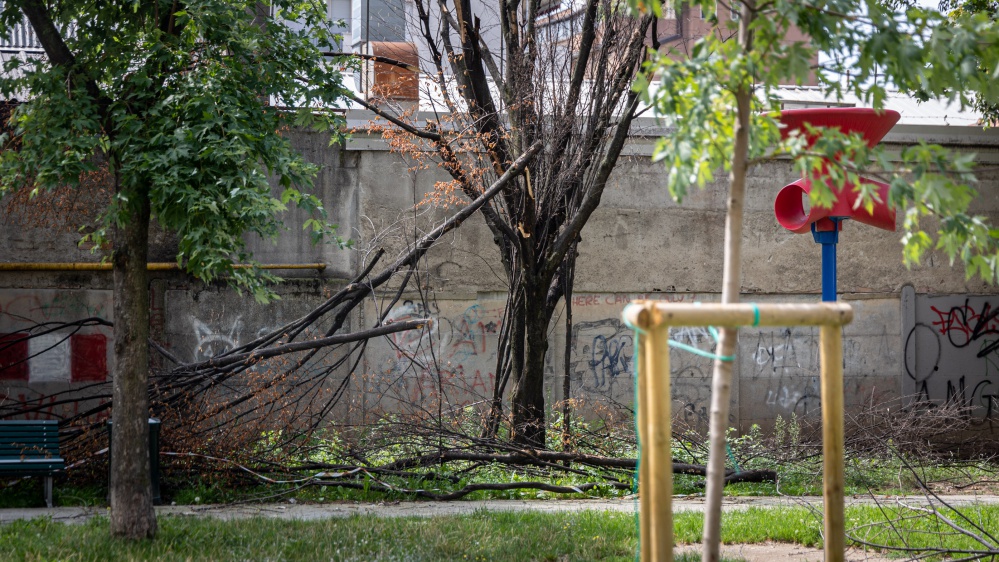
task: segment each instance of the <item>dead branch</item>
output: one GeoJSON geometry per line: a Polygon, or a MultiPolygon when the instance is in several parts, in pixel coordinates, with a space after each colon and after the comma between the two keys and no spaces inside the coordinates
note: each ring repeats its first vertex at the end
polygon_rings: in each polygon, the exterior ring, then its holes
{"type": "Polygon", "coordinates": [[[485,483],[469,484],[462,488],[453,492],[440,494],[424,489],[411,489],[391,486],[383,483],[367,483],[352,481],[330,480],[316,480],[311,484],[326,486],[340,486],[346,488],[409,495],[439,501],[450,501],[459,499],[477,491],[504,491],[526,489],[531,489],[560,494],[583,493],[603,486],[623,490],[632,489],[630,484],[612,482],[604,484],[600,483],[588,483],[577,486],[558,486],[540,482],[485,483]]]}
{"type": "Polygon", "coordinates": [[[249,366],[259,361],[281,355],[370,339],[412,329],[420,329],[429,322],[428,318],[393,323],[352,333],[275,346],[260,350],[211,359],[203,362],[181,366],[175,373],[188,371],[195,372],[207,369],[218,369],[234,365],[249,366]]]}
{"type": "MultiPolygon", "coordinates": [[[[534,465],[555,468],[566,468],[556,463],[574,463],[603,468],[619,468],[636,470],[636,459],[607,457],[577,453],[536,450],[509,454],[484,453],[454,450],[450,450],[414,458],[404,459],[378,467],[379,469],[396,470],[430,466],[447,462],[468,461],[504,464],[514,466],[534,465]]],[[[740,482],[776,482],[777,472],[770,470],[757,470],[737,472],[733,470],[727,470],[725,480],[726,484],[740,482]]],[[[673,473],[679,474],[706,476],[706,466],[678,462],[673,464],[673,473]]]]}

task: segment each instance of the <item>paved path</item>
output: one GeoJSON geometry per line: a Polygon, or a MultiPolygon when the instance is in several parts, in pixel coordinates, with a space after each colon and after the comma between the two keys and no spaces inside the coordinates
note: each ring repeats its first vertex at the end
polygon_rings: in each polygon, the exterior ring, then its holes
{"type": "MultiPolygon", "coordinates": [[[[160,506],[156,508],[158,515],[205,517],[232,519],[258,516],[275,518],[308,520],[357,515],[374,515],[386,517],[417,516],[425,517],[474,513],[478,510],[501,511],[531,510],[545,512],[594,510],[599,511],[635,512],[635,497],[616,499],[570,499],[529,501],[515,500],[495,500],[440,502],[329,503],[319,504],[281,503],[242,505],[176,506],[160,506]]],[[[765,543],[748,545],[722,545],[722,555],[750,562],[823,562],[823,550],[784,543],[765,543]]],[[[0,509],[0,524],[20,519],[47,517],[66,523],[82,523],[95,516],[105,515],[108,508],[57,507],[59,508],[0,509]]],[[[752,507],[776,507],[811,505],[821,510],[821,497],[796,498],[786,497],[733,497],[723,499],[724,510],[737,510],[752,507]]],[[[846,505],[881,504],[926,504],[925,497],[880,497],[875,498],[847,497],[846,505]]],[[[941,496],[942,501],[954,506],[965,506],[979,503],[999,504],[999,496],[992,495],[941,496]]],[[[895,562],[877,554],[850,548],[846,553],[847,562],[895,562]]],[[[674,511],[703,511],[704,501],[701,497],[674,497],[674,511]]],[[[677,551],[699,551],[700,545],[677,545],[677,551]]]]}
{"type": "MultiPolygon", "coordinates": [[[[258,516],[275,518],[308,520],[356,515],[374,515],[386,517],[419,516],[427,517],[446,515],[469,514],[478,510],[499,511],[513,511],[530,510],[545,512],[578,511],[588,510],[626,512],[634,512],[636,505],[634,497],[617,499],[497,500],[438,502],[394,502],[362,503],[344,502],[316,504],[280,503],[234,505],[160,506],[156,508],[158,515],[214,517],[222,519],[234,519],[258,516]]],[[[52,508],[0,509],[0,523],[39,517],[50,517],[55,521],[70,523],[81,523],[94,516],[107,514],[107,508],[58,507],[52,508]]],[[[785,507],[809,504],[821,509],[822,499],[818,497],[730,497],[723,500],[723,508],[727,510],[745,509],[751,507],[785,507]]],[[[955,495],[940,497],[944,501],[954,506],[980,503],[999,504],[999,495],[955,495]]],[[[703,511],[704,501],[702,497],[690,496],[674,497],[674,511],[703,511]]],[[[926,504],[923,497],[878,496],[876,501],[885,504],[894,504],[899,501],[911,504],[926,504]]],[[[871,498],[850,497],[846,501],[846,505],[874,504],[875,500],[871,498]]]]}

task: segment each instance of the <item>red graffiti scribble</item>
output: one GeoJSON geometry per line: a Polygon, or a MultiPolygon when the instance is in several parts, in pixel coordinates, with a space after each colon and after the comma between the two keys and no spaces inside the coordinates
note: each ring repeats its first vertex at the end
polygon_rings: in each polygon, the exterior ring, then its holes
{"type": "Polygon", "coordinates": [[[483,379],[481,372],[477,368],[474,375],[471,390],[477,392],[481,393],[481,395],[486,396],[492,391],[492,387],[495,379],[493,373],[487,373],[489,382],[488,387],[483,379]]]}
{"type": "MultiPolygon", "coordinates": [[[[22,411],[23,419],[32,420],[41,420],[56,419],[54,408],[55,396],[48,396],[50,397],[41,396],[30,401],[24,393],[18,396],[19,401],[24,405],[22,411]]],[[[73,402],[72,407],[78,407],[77,403],[73,402]]]]}
{"type": "Polygon", "coordinates": [[[935,306],[929,307],[939,318],[931,324],[943,335],[947,336],[953,345],[962,347],[985,334],[996,333],[999,329],[999,317],[988,303],[982,304],[982,311],[977,311],[966,301],[963,305],[953,307],[946,311],[942,311],[935,306]]]}

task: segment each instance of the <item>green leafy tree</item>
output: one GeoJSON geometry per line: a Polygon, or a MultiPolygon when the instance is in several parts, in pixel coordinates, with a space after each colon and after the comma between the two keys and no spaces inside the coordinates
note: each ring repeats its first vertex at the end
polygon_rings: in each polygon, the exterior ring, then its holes
{"type": "Polygon", "coordinates": [[[328,110],[344,95],[339,64],[320,54],[334,45],[323,7],[314,2],[189,0],[115,1],[64,0],[8,0],[0,13],[0,33],[8,34],[19,21],[29,21],[47,55],[31,60],[10,60],[0,81],[0,90],[7,98],[27,96],[12,116],[21,148],[2,153],[0,194],[29,185],[38,191],[77,184],[82,174],[104,162],[113,174],[114,191],[111,203],[84,237],[111,251],[114,297],[113,450],[111,473],[111,534],[133,538],[152,537],[156,530],[149,477],[147,380],[149,307],[146,263],[150,222],[175,233],[179,242],[178,261],[188,272],[208,282],[221,276],[263,301],[274,298],[266,283],[274,279],[254,268],[236,270],[232,264],[249,260],[244,233],[273,237],[281,230],[280,214],[290,202],[316,212],[306,226],[319,236],[329,230],[320,201],[309,192],[316,169],[295,152],[280,131],[292,125],[321,127],[339,138],[340,117],[328,110]],[[275,178],[284,189],[279,198],[273,198],[268,178],[275,178]],[[272,99],[304,109],[289,112],[267,102],[272,99]],[[305,24],[301,30],[283,24],[287,19],[305,24]]]}
{"type": "MultiPolygon", "coordinates": [[[[778,125],[780,105],[775,90],[779,84],[800,83],[814,76],[827,94],[835,98],[849,91],[877,110],[882,107],[889,86],[969,106],[975,103],[994,104],[999,97],[999,83],[992,79],[999,66],[999,28],[986,13],[952,13],[950,19],[936,11],[910,6],[902,12],[874,1],[842,0],[741,0],[731,5],[721,0],[691,1],[711,18],[716,9],[736,9],[740,14],[737,22],[717,24],[734,27],[733,33],[707,33],[693,47],[690,59],[674,60],[662,56],[648,64],[646,76],[659,75],[658,87],[640,84],[655,112],[671,126],[669,135],[660,140],[654,155],[667,165],[669,192],[679,201],[694,187],[702,187],[722,170],[730,177],[722,302],[738,302],[741,281],[742,216],[746,174],[757,164],[778,157],[791,158],[796,168],[809,178],[822,174],[831,180],[812,182],[811,205],[830,206],[846,184],[858,190],[860,204],[870,211],[878,196],[875,190],[858,181],[859,175],[879,176],[891,184],[890,203],[904,212],[903,259],[909,265],[936,247],[964,264],[967,273],[994,283],[999,275],[999,229],[992,228],[986,218],[969,214],[969,204],[975,199],[973,158],[939,146],[922,143],[903,150],[899,160],[891,160],[882,150],[869,148],[861,136],[827,129],[807,131],[818,138],[813,144],[797,133],[782,139],[778,125]],[[786,44],[781,41],[794,28],[803,31],[811,41],[786,44]],[[822,51],[827,62],[816,69],[809,63],[822,51]]],[[[720,509],[732,371],[730,362],[717,360],[713,371],[710,440],[703,560],[718,561],[720,537],[720,509]]],[[[717,354],[730,357],[735,351],[737,330],[722,329],[717,354]]],[[[639,10],[658,12],[659,3],[633,0],[639,10]]]]}
{"type": "MultiPolygon", "coordinates": [[[[940,9],[956,19],[973,14],[984,14],[993,20],[999,19],[999,2],[992,0],[941,0],[940,9]]],[[[999,103],[990,103],[987,99],[975,98],[975,108],[983,115],[983,120],[993,126],[999,123],[999,103]]],[[[979,64],[979,71],[990,77],[995,68],[989,69],[985,64],[979,64]]]]}

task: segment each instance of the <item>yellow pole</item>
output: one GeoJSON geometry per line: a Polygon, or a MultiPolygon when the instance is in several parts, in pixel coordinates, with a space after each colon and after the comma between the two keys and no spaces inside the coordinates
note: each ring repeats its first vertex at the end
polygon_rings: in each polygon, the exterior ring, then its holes
{"type": "Polygon", "coordinates": [[[652,525],[652,500],[649,487],[651,480],[651,475],[649,459],[651,439],[649,423],[649,414],[651,399],[649,388],[649,383],[652,377],[649,361],[651,355],[649,351],[654,345],[650,332],[639,332],[639,346],[636,354],[638,358],[638,426],[640,450],[639,455],[640,463],[638,472],[639,482],[639,543],[641,562],[649,562],[653,561],[651,544],[653,532],[652,525]]]}
{"type": "Polygon", "coordinates": [[[821,399],[824,471],[823,478],[824,516],[824,549],[826,562],[840,562],[844,561],[845,537],[844,504],[844,402],[842,336],[842,327],[838,325],[822,325],[820,329],[821,357],[821,399]]]}
{"type": "Polygon", "coordinates": [[[798,304],[684,304],[638,301],[625,308],[623,315],[625,322],[640,329],[638,356],[639,378],[638,382],[639,432],[641,451],[639,512],[642,561],[672,560],[672,472],[670,450],[670,407],[668,337],[669,326],[821,326],[821,375],[824,469],[825,561],[843,562],[845,552],[844,487],[844,406],[842,326],[853,320],[852,308],[844,303],[798,304]]]}
{"type": "Polygon", "coordinates": [[[662,325],[650,330],[649,344],[644,351],[648,368],[648,413],[646,418],[649,440],[645,448],[648,453],[648,487],[651,535],[647,543],[650,547],[651,560],[671,562],[673,557],[672,488],[670,370],[669,365],[668,326],[662,325]]]}
{"type": "Polygon", "coordinates": [[[637,301],[625,309],[623,316],[628,323],[649,330],[662,323],[671,326],[709,326],[722,327],[767,326],[834,325],[848,324],[853,318],[853,312],[850,306],[844,303],[788,304],[755,304],[747,303],[731,304],[709,303],[696,304],[690,303],[665,303],[654,301],[637,301]]]}

